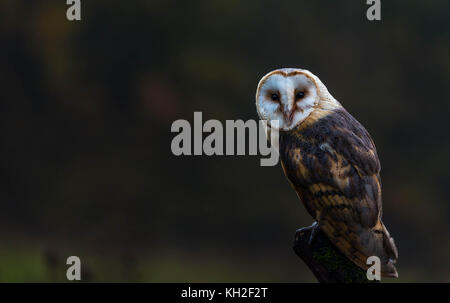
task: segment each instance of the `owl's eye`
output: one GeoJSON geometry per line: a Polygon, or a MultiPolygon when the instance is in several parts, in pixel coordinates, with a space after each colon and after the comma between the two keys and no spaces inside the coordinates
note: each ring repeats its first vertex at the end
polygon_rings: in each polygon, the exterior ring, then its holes
{"type": "Polygon", "coordinates": [[[275,93],[274,92],[271,96],[272,101],[279,101],[279,95],[275,93]]]}
{"type": "Polygon", "coordinates": [[[303,99],[305,95],[305,93],[301,91],[300,91],[296,93],[296,99],[303,99]]]}

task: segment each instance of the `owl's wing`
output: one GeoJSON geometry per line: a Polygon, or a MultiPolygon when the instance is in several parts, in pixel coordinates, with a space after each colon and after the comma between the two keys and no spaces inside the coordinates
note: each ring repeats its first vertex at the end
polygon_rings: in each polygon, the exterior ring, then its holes
{"type": "Polygon", "coordinates": [[[397,276],[394,264],[397,258],[397,250],[394,242],[381,220],[382,209],[381,196],[380,165],[374,144],[370,136],[361,124],[343,109],[322,118],[309,126],[285,133],[280,136],[280,153],[285,173],[310,214],[318,221],[320,227],[334,244],[350,259],[359,266],[363,268],[368,268],[366,261],[369,256],[378,256],[381,261],[381,272],[386,276],[397,276]]]}

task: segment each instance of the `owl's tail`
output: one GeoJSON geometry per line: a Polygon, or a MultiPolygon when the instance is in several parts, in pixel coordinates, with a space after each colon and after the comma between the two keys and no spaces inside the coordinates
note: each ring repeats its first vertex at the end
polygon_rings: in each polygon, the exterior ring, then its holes
{"type": "Polygon", "coordinates": [[[367,245],[365,248],[366,254],[372,254],[379,257],[381,261],[381,275],[389,277],[399,277],[396,269],[395,264],[398,258],[398,251],[393,238],[390,235],[384,224],[380,220],[378,225],[374,228],[370,229],[366,229],[361,236],[362,238],[366,237],[367,245]]]}
{"type": "Polygon", "coordinates": [[[380,260],[380,271],[382,276],[387,277],[399,277],[395,266],[398,256],[398,252],[394,240],[390,235],[384,224],[380,220],[376,226],[372,228],[366,228],[359,225],[348,226],[344,226],[340,224],[334,224],[325,220],[322,229],[342,253],[360,267],[366,270],[373,264],[367,264],[367,259],[372,256],[377,256],[380,260]]]}

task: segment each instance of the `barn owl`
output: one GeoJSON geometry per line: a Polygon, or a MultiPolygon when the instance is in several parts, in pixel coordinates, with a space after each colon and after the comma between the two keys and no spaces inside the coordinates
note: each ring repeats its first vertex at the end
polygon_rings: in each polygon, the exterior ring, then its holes
{"type": "Polygon", "coordinates": [[[278,121],[279,141],[279,152],[283,170],[287,178],[308,212],[315,219],[312,235],[320,229],[343,254],[361,268],[368,269],[367,258],[374,255],[380,258],[382,276],[398,277],[395,265],[398,255],[396,245],[382,221],[382,208],[380,170],[380,164],[374,143],[366,129],[352,116],[344,108],[329,92],[319,78],[307,70],[286,68],[273,71],[264,76],[258,84],[256,95],[256,105],[258,114],[261,120],[278,121]]]}

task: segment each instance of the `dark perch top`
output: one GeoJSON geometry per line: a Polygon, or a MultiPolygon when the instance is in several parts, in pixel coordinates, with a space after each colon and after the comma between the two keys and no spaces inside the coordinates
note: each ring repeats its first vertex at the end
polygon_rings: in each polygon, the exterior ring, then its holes
{"type": "Polygon", "coordinates": [[[322,231],[318,230],[314,236],[312,242],[308,244],[311,233],[311,229],[305,228],[297,231],[296,233],[293,247],[296,254],[303,260],[313,273],[320,283],[358,283],[379,282],[377,281],[369,281],[366,275],[366,271],[360,268],[348,259],[341,253],[337,249],[328,239],[322,231]]]}

